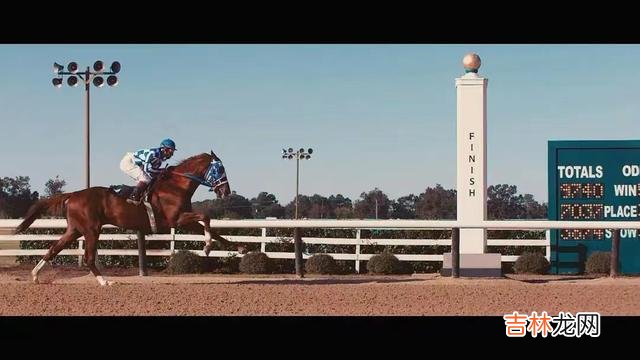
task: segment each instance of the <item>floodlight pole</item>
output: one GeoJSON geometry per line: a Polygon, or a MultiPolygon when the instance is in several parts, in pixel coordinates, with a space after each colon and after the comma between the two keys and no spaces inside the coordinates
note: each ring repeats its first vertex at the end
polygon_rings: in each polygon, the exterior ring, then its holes
{"type": "MultiPolygon", "coordinates": [[[[302,243],[299,228],[294,228],[294,241],[295,263],[296,273],[300,279],[304,277],[303,267],[302,265],[303,261],[302,252],[302,243]]],[[[295,210],[295,219],[298,220],[298,211],[299,177],[299,164],[300,156],[298,153],[296,156],[296,187],[295,210]]]]}
{"type": "Polygon", "coordinates": [[[85,130],[85,163],[86,185],[87,190],[90,186],[90,82],[90,69],[88,66],[87,68],[84,81],[85,83],[86,105],[85,130]]]}
{"type": "Polygon", "coordinates": [[[299,160],[300,156],[298,154],[296,157],[296,189],[295,208],[295,218],[297,221],[298,217],[298,204],[299,184],[299,160]]]}
{"type": "MultiPolygon", "coordinates": [[[[289,148],[289,153],[283,148],[283,159],[295,157],[296,159],[296,185],[295,208],[295,213],[294,218],[297,220],[299,216],[298,206],[299,188],[299,167],[300,159],[310,159],[310,154],[312,153],[312,149],[308,149],[308,154],[302,149],[298,150],[294,153],[292,148],[289,148]]],[[[304,278],[302,249],[303,245],[299,228],[294,228],[294,241],[295,263],[296,274],[301,278],[304,278]]]]}
{"type": "MultiPolygon", "coordinates": [[[[68,71],[64,71],[64,67],[56,62],[54,64],[54,72],[58,77],[53,79],[53,85],[58,88],[62,86],[62,77],[65,75],[73,77],[75,81],[71,82],[68,77],[68,84],[74,87],[78,85],[77,78],[83,79],[85,86],[85,131],[84,135],[85,145],[85,187],[90,189],[90,89],[93,78],[92,75],[111,75],[107,80],[108,86],[115,86],[118,82],[116,74],[119,73],[121,67],[119,62],[116,61],[111,64],[111,71],[104,73],[104,64],[99,60],[94,63],[95,74],[91,72],[91,69],[88,65],[85,72],[77,72],[78,68],[76,62],[69,63],[68,67],[68,71]]],[[[103,86],[104,81],[101,77],[99,83],[93,82],[98,87],[103,86]]],[[[82,266],[82,256],[78,256],[78,264],[82,266]]],[[[82,249],[84,240],[79,240],[79,248],[82,249]]],[[[142,261],[145,258],[141,257],[142,261]]]]}

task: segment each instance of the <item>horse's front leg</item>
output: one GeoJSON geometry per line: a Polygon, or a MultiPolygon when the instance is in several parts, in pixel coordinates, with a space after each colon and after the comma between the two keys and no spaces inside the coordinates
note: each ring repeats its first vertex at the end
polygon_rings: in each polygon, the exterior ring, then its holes
{"type": "Polygon", "coordinates": [[[205,237],[204,239],[205,245],[203,250],[208,257],[208,255],[212,246],[212,239],[210,225],[210,220],[208,216],[202,214],[191,212],[181,213],[175,225],[181,227],[187,230],[203,231],[205,237]]]}
{"type": "MultiPolygon", "coordinates": [[[[211,250],[213,244],[212,242],[212,238],[220,242],[227,248],[231,248],[234,244],[210,229],[210,218],[207,216],[202,214],[191,212],[181,213],[175,225],[188,229],[192,229],[198,231],[204,231],[205,240],[204,238],[205,245],[203,250],[207,256],[211,250]]],[[[244,247],[237,247],[238,251],[244,252],[244,247]]]]}

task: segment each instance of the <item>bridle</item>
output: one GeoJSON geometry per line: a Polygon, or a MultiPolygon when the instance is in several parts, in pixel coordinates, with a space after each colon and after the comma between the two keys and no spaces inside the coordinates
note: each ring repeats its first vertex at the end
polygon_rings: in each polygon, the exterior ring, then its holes
{"type": "Polygon", "coordinates": [[[173,173],[190,179],[197,182],[201,185],[205,186],[210,187],[209,191],[215,191],[219,187],[223,185],[228,183],[227,175],[221,161],[219,160],[212,160],[207,169],[203,178],[199,176],[191,173],[187,173],[171,172],[173,173]]]}

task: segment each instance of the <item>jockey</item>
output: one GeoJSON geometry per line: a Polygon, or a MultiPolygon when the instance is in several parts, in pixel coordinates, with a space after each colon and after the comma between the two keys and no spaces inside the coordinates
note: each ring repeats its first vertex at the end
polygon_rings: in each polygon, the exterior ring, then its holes
{"type": "Polygon", "coordinates": [[[160,147],[140,150],[133,153],[129,152],[125,154],[120,163],[120,169],[125,173],[138,182],[128,201],[136,203],[140,203],[140,197],[152,179],[153,179],[162,172],[161,166],[163,161],[170,159],[176,149],[174,141],[170,139],[166,139],[161,142],[160,147]]]}

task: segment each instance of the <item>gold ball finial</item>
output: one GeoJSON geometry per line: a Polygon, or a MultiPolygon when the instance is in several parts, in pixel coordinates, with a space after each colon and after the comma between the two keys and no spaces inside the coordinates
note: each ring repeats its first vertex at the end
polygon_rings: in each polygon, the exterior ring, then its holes
{"type": "Polygon", "coordinates": [[[481,60],[479,56],[475,53],[469,53],[463,58],[462,62],[466,73],[470,72],[477,73],[479,68],[481,65],[481,60]]]}

